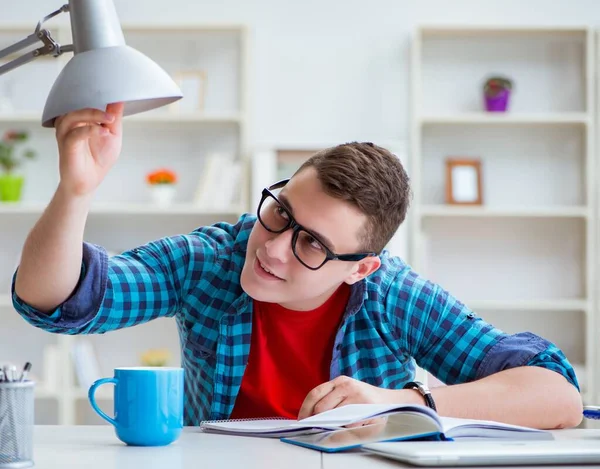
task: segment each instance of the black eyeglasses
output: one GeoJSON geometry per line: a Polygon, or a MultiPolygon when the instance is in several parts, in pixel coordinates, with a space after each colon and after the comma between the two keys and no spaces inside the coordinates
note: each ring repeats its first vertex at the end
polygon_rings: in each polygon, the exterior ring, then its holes
{"type": "Polygon", "coordinates": [[[335,254],[318,237],[309,230],[298,224],[289,211],[271,191],[283,188],[290,179],[286,179],[278,182],[263,190],[257,213],[258,218],[262,226],[269,232],[279,234],[291,228],[293,232],[291,244],[294,255],[304,266],[312,270],[318,270],[329,260],[350,261],[358,261],[368,257],[377,256],[376,252],[369,252],[346,254],[335,254]]]}

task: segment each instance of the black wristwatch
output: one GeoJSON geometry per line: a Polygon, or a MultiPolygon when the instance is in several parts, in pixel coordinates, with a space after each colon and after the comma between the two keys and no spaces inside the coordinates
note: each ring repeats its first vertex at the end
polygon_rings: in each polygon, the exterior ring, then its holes
{"type": "Polygon", "coordinates": [[[426,405],[435,411],[437,411],[435,403],[430,392],[429,388],[422,383],[418,381],[413,381],[405,384],[403,389],[413,389],[418,391],[423,397],[425,401],[426,405]]]}

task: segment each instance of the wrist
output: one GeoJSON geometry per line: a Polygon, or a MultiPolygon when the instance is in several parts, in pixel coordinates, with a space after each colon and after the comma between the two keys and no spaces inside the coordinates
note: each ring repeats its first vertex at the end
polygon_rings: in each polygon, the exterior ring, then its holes
{"type": "Polygon", "coordinates": [[[78,191],[69,187],[69,185],[61,181],[58,186],[54,197],[59,204],[65,205],[71,208],[82,208],[87,209],[91,203],[93,192],[89,193],[78,193],[78,191]]]}
{"type": "Polygon", "coordinates": [[[406,394],[407,398],[405,402],[412,404],[427,406],[427,403],[424,396],[416,389],[404,389],[400,391],[406,394]]]}

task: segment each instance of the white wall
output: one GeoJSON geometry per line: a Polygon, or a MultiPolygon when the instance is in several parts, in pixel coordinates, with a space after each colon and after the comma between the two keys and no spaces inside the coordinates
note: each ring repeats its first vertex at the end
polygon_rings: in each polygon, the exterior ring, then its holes
{"type": "MultiPolygon", "coordinates": [[[[496,24],[599,25],[600,21],[600,3],[596,0],[452,0],[372,0],[306,0],[299,2],[276,0],[221,0],[217,1],[183,0],[114,0],[122,22],[167,22],[171,23],[204,22],[244,23],[249,26],[251,41],[250,96],[250,143],[288,145],[355,140],[391,141],[406,140],[408,124],[408,89],[409,39],[416,26],[423,23],[496,24]]],[[[33,29],[37,20],[61,5],[65,1],[29,0],[25,2],[11,2],[10,10],[3,8],[0,23],[31,23],[33,29]]]]}

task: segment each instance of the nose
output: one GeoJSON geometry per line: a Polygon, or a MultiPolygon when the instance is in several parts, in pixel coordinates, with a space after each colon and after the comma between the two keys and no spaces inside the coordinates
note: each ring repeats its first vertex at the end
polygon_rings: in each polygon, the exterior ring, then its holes
{"type": "Polygon", "coordinates": [[[294,232],[290,229],[278,234],[273,234],[272,238],[265,243],[266,252],[269,257],[283,263],[287,263],[293,255],[291,244],[293,233],[294,232]]]}

